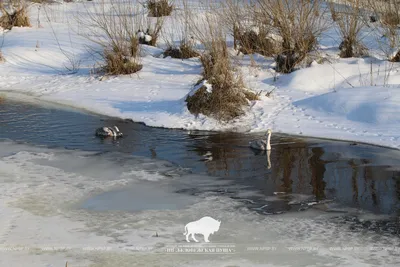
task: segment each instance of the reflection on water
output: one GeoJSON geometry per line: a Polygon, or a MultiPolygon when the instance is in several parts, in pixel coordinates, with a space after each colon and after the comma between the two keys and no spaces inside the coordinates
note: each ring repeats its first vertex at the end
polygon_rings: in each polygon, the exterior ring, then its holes
{"type": "Polygon", "coordinates": [[[324,150],[323,149],[318,147],[319,148],[312,148],[312,155],[309,159],[308,162],[310,166],[311,172],[311,185],[313,190],[312,192],[314,196],[315,194],[316,200],[320,200],[325,198],[325,190],[326,184],[324,181],[325,170],[326,171],[325,165],[329,163],[328,161],[325,161],[321,159],[322,155],[324,154],[324,150]]]}
{"type": "MultiPolygon", "coordinates": [[[[19,103],[5,99],[0,106],[0,138],[6,138],[18,141],[55,147],[61,147],[94,151],[116,151],[130,153],[151,158],[167,160],[198,173],[205,173],[260,192],[256,197],[246,196],[251,201],[257,201],[257,207],[269,202],[267,209],[276,209],[297,211],[309,206],[314,201],[318,201],[333,200],[341,205],[365,209],[378,213],[400,214],[400,152],[382,148],[364,145],[352,146],[344,142],[335,142],[305,138],[296,138],[272,133],[272,152],[254,151],[248,147],[248,142],[256,138],[262,138],[264,134],[257,135],[174,130],[150,128],[141,124],[112,119],[25,103],[19,103]],[[104,125],[117,125],[125,136],[117,140],[96,138],[93,130],[104,125]]],[[[196,188],[181,189],[180,192],[195,192],[196,188]]],[[[215,189],[215,194],[221,194],[223,188],[215,189]]],[[[333,209],[329,204],[324,204],[326,209],[333,209]]]]}

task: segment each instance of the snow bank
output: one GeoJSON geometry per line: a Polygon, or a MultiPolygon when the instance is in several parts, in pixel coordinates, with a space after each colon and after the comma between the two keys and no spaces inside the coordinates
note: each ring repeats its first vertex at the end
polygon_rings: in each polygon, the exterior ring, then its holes
{"type": "Polygon", "coordinates": [[[324,94],[312,97],[292,103],[296,106],[307,109],[311,109],[318,117],[317,113],[321,113],[319,116],[331,116],[343,121],[352,121],[356,123],[368,123],[371,127],[378,126],[385,126],[390,129],[393,123],[394,124],[400,123],[400,90],[398,89],[379,87],[363,87],[359,88],[353,88],[341,89],[337,91],[324,94]]]}
{"type": "MultiPolygon", "coordinates": [[[[87,48],[88,41],[80,35],[84,31],[73,17],[84,13],[83,3],[66,3],[48,6],[47,16],[43,10],[39,11],[37,3],[31,6],[30,11],[33,24],[33,28],[17,28],[1,33],[4,38],[4,43],[1,49],[7,61],[0,65],[0,91],[26,94],[38,99],[49,101],[106,115],[132,119],[150,126],[199,130],[262,132],[270,128],[275,132],[365,142],[396,148],[400,148],[400,128],[397,115],[399,108],[396,87],[400,82],[399,63],[392,64],[376,57],[341,59],[337,58],[338,46],[333,40],[337,39],[337,33],[333,28],[321,40],[321,54],[328,59],[324,64],[313,63],[309,68],[301,69],[286,75],[277,75],[272,68],[274,60],[255,55],[252,60],[249,56],[240,56],[235,58],[235,62],[239,62],[245,82],[249,88],[261,93],[261,100],[252,103],[246,115],[229,123],[219,123],[213,119],[202,116],[195,117],[187,110],[184,100],[189,93],[193,92],[194,84],[199,80],[202,69],[198,59],[183,60],[158,57],[166,45],[160,37],[160,48],[143,47],[142,52],[143,69],[138,73],[130,76],[104,77],[93,75],[91,71],[97,60],[87,48]],[[77,73],[71,73],[71,64],[80,62],[77,73]],[[40,17],[40,28],[36,23],[40,17]],[[51,19],[51,23],[47,22],[47,17],[51,19]],[[272,91],[270,97],[265,96],[272,91]]],[[[172,18],[165,19],[165,33],[179,38],[180,34],[179,20],[172,18]]],[[[372,55],[379,54],[376,41],[368,29],[361,34],[367,38],[365,43],[370,46],[372,55]]],[[[190,6],[196,9],[201,20],[204,11],[198,8],[196,1],[191,1],[190,6]]]]}

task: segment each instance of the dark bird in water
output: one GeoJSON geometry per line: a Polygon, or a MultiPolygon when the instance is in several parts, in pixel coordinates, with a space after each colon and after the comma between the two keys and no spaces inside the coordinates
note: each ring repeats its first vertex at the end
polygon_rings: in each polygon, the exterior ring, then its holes
{"type": "Polygon", "coordinates": [[[121,133],[117,126],[113,126],[111,127],[102,127],[97,129],[96,132],[96,136],[107,137],[122,137],[123,135],[122,131],[121,133]]]}

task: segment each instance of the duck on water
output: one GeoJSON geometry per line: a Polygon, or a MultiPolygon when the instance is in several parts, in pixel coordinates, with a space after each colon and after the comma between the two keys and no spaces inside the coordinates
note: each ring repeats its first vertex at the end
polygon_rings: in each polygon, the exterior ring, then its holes
{"type": "Polygon", "coordinates": [[[105,137],[122,137],[123,135],[123,134],[116,125],[111,127],[105,126],[107,127],[101,127],[96,130],[96,133],[95,131],[96,136],[105,137]]]}

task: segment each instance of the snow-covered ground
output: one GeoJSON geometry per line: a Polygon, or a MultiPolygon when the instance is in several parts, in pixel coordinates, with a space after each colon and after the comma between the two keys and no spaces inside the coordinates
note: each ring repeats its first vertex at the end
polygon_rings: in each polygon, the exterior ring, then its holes
{"type": "MultiPolygon", "coordinates": [[[[83,12],[83,3],[64,3],[53,5],[39,11],[39,5],[31,5],[30,12],[33,26],[29,28],[15,28],[2,34],[3,42],[1,49],[7,62],[0,64],[0,90],[6,92],[23,93],[38,98],[112,116],[127,118],[153,126],[189,129],[247,131],[254,132],[265,131],[269,128],[276,132],[282,132],[290,134],[364,142],[396,148],[400,148],[400,91],[397,85],[400,81],[399,64],[386,62],[380,55],[379,45],[370,28],[364,31],[363,43],[371,48],[370,54],[375,57],[343,59],[337,57],[340,38],[334,28],[324,34],[321,40],[321,53],[331,61],[320,64],[313,62],[311,66],[286,75],[275,75],[273,68],[273,60],[255,55],[253,64],[249,56],[238,56],[235,61],[240,65],[248,87],[258,92],[262,91],[261,100],[253,103],[245,116],[227,124],[222,124],[212,119],[201,116],[195,118],[186,108],[184,100],[200,77],[201,65],[198,59],[181,60],[169,58],[161,58],[162,49],[145,47],[143,53],[143,70],[134,75],[102,78],[92,74],[92,69],[96,61],[87,48],[88,41],[80,35],[83,30],[76,22],[75,17],[83,12]],[[79,71],[73,75],[70,71],[73,65],[79,62],[79,71]],[[270,98],[265,95],[273,89],[270,98]]],[[[164,27],[172,29],[176,26],[176,20],[167,19],[164,27]]],[[[166,46],[161,37],[159,46],[166,46]]]]}

